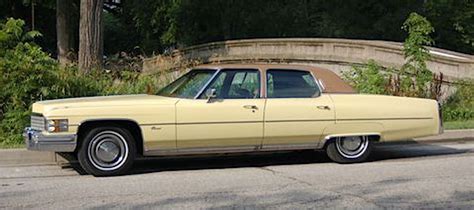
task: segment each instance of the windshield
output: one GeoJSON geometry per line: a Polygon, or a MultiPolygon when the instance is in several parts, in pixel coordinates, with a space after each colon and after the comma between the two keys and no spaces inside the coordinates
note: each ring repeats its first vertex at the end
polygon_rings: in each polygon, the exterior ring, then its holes
{"type": "Polygon", "coordinates": [[[216,71],[217,70],[205,69],[200,69],[198,70],[192,70],[179,78],[170,84],[166,86],[158,92],[158,95],[170,97],[189,98],[194,98],[203,87],[209,80],[216,71]]]}

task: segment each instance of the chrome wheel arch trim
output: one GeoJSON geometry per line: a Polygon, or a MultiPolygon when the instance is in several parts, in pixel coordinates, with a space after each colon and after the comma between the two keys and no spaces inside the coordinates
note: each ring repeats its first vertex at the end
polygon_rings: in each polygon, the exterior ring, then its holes
{"type": "MultiPolygon", "coordinates": [[[[106,121],[115,121],[130,122],[136,124],[138,128],[138,133],[142,139],[142,144],[140,145],[138,145],[139,140],[134,137],[135,139],[134,138],[137,147],[142,147],[144,151],[145,149],[145,140],[143,136],[143,133],[142,126],[149,125],[156,125],[154,124],[141,124],[139,123],[135,120],[128,118],[96,118],[92,119],[89,119],[81,121],[77,126],[76,136],[80,135],[79,134],[81,124],[82,125],[85,123],[97,122],[106,121]]],[[[76,142],[76,147],[79,142],[80,142],[79,139],[76,142]]],[[[160,124],[155,124],[158,125],[160,124]]]]}
{"type": "Polygon", "coordinates": [[[334,139],[335,140],[338,138],[356,136],[368,136],[366,137],[373,136],[377,136],[379,137],[378,141],[382,141],[382,134],[380,133],[375,132],[371,133],[352,133],[334,134],[326,135],[320,142],[318,148],[321,149],[325,147],[329,141],[334,139]]]}
{"type": "Polygon", "coordinates": [[[129,118],[115,118],[111,117],[113,118],[99,118],[87,119],[82,121],[77,124],[74,124],[74,126],[78,126],[79,127],[85,123],[95,122],[106,121],[128,121],[134,123],[139,126],[140,126],[140,122],[139,124],[136,120],[129,118]]]}

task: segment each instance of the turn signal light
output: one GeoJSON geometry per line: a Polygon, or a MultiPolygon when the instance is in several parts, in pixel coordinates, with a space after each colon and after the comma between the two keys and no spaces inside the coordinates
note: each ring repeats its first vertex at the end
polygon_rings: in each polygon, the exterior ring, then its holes
{"type": "Polygon", "coordinates": [[[68,120],[66,119],[55,119],[53,120],[47,120],[46,126],[46,130],[49,132],[64,132],[68,131],[68,120]]]}

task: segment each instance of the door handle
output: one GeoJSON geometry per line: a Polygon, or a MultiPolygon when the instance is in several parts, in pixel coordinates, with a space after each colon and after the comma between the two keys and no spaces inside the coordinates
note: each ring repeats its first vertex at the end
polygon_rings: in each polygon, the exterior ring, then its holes
{"type": "Polygon", "coordinates": [[[325,105],[321,105],[323,106],[317,106],[318,109],[326,110],[330,110],[330,107],[325,105]]]}
{"type": "Polygon", "coordinates": [[[253,109],[257,110],[259,108],[255,105],[244,105],[243,108],[248,109],[253,109]]]}

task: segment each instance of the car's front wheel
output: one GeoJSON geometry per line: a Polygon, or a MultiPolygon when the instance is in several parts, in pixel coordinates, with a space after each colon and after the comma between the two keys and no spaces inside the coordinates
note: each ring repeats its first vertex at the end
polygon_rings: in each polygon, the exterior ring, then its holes
{"type": "Polygon", "coordinates": [[[132,167],[136,154],[136,149],[135,140],[128,130],[120,127],[98,127],[90,130],[82,140],[78,153],[78,158],[79,162],[85,171],[95,176],[109,176],[122,174],[128,171],[132,167]]]}
{"type": "Polygon", "coordinates": [[[345,137],[338,137],[329,142],[326,148],[326,152],[330,159],[336,162],[341,163],[354,163],[366,161],[369,156],[372,150],[372,143],[368,136],[347,136],[345,137]]]}

